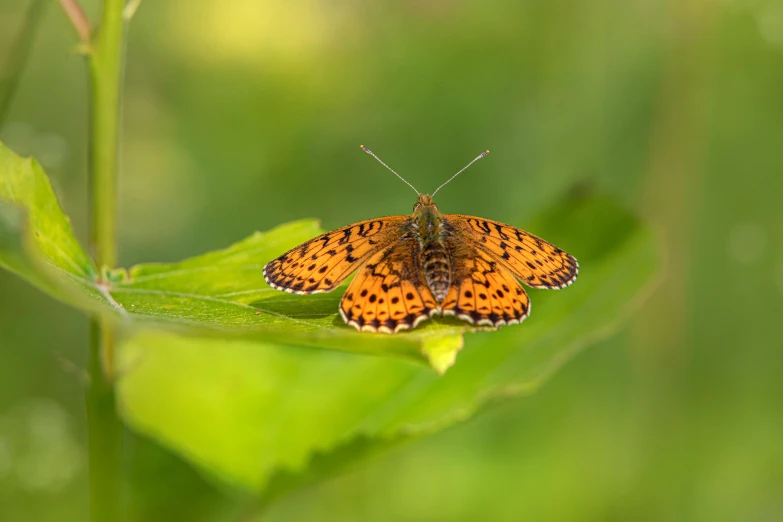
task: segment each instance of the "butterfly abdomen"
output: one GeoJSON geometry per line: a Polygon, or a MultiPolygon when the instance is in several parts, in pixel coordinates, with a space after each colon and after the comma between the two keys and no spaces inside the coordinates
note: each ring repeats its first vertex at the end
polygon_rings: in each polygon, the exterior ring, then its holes
{"type": "Polygon", "coordinates": [[[422,266],[426,282],[437,302],[440,303],[445,299],[451,284],[451,268],[448,253],[444,245],[439,242],[433,242],[424,245],[421,256],[422,266]]]}

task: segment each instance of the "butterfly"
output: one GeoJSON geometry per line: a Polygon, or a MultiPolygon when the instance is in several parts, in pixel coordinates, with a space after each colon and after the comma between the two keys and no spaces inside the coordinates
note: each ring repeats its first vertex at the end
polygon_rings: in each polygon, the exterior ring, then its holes
{"type": "Polygon", "coordinates": [[[346,323],[361,331],[392,333],[416,327],[420,322],[437,314],[452,315],[473,324],[495,327],[520,323],[530,314],[530,299],[519,281],[532,288],[561,289],[573,283],[578,275],[578,264],[575,258],[559,248],[523,230],[496,221],[460,214],[441,214],[432,199],[435,193],[475,162],[489,154],[486,150],[439,187],[432,195],[422,194],[363,145],[363,149],[417,192],[418,198],[411,216],[388,216],[359,222],[318,236],[294,248],[265,265],[263,272],[265,280],[272,288],[295,294],[312,294],[332,291],[358,270],[340,301],[339,312],[346,323]]]}

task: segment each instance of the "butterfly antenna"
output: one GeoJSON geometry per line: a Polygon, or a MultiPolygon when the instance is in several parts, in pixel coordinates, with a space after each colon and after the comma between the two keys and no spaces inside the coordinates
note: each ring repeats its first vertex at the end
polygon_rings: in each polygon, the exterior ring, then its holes
{"type": "Polygon", "coordinates": [[[474,163],[479,160],[487,156],[491,152],[488,150],[487,149],[469,163],[440,186],[432,193],[433,197],[441,188],[450,182],[474,163]]]}
{"type": "Polygon", "coordinates": [[[364,145],[360,145],[361,149],[372,156],[385,167],[399,178],[409,186],[419,195],[420,195],[419,191],[415,187],[387,165],[376,155],[364,145]]]}

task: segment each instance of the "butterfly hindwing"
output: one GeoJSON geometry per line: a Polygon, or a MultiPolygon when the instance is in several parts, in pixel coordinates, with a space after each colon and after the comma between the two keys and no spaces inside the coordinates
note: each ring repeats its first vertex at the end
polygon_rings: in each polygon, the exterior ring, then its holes
{"type": "Polygon", "coordinates": [[[298,294],[309,294],[332,291],[372,255],[397,241],[404,233],[410,218],[406,216],[388,216],[360,222],[324,234],[306,242],[268,263],[263,270],[265,281],[275,289],[298,294]]]}
{"type": "Polygon", "coordinates": [[[457,214],[444,214],[443,219],[451,225],[458,237],[480,251],[485,252],[529,286],[535,288],[560,289],[570,285],[576,279],[578,272],[578,263],[574,257],[551,244],[523,230],[501,223],[481,218],[457,214]]]}
{"type": "Polygon", "coordinates": [[[390,333],[415,327],[421,321],[431,316],[438,311],[438,305],[416,266],[415,257],[418,253],[419,243],[413,238],[406,236],[394,245],[375,254],[359,272],[346,291],[340,303],[340,312],[345,322],[360,330],[366,331],[390,333]]]}
{"type": "Polygon", "coordinates": [[[450,289],[442,304],[443,313],[456,316],[471,323],[495,327],[522,322],[530,313],[530,302],[527,294],[515,277],[503,266],[481,249],[463,248],[452,249],[456,253],[454,278],[450,289]]]}

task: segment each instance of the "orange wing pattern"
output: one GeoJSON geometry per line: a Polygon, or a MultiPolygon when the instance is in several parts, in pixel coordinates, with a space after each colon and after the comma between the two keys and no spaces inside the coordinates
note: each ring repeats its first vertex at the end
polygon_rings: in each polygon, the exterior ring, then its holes
{"type": "Polygon", "coordinates": [[[391,333],[415,327],[423,320],[430,317],[440,310],[417,265],[414,257],[418,255],[420,247],[418,241],[410,235],[401,238],[398,243],[376,254],[369,260],[349,286],[340,302],[340,314],[346,322],[361,331],[391,333]]]}
{"type": "Polygon", "coordinates": [[[509,271],[487,253],[478,249],[457,247],[452,250],[458,255],[454,260],[455,272],[451,287],[442,304],[443,315],[455,315],[459,318],[475,324],[497,327],[504,325],[521,323],[530,313],[530,302],[527,294],[520,284],[509,271]]]}
{"type": "Polygon", "coordinates": [[[557,247],[523,230],[497,222],[481,218],[457,214],[445,214],[442,218],[452,226],[456,235],[473,247],[489,255],[529,286],[534,288],[555,289],[565,288],[574,282],[578,273],[578,264],[575,258],[557,247]]]}
{"type": "Polygon", "coordinates": [[[405,232],[410,219],[406,216],[388,216],[357,223],[326,233],[306,242],[268,263],[263,270],[265,281],[275,289],[298,294],[309,294],[332,291],[372,255],[397,241],[405,232]]]}

